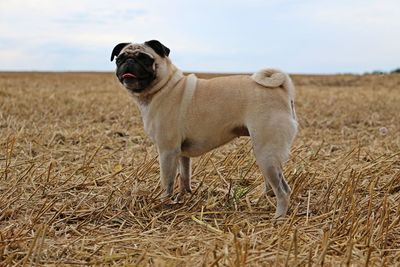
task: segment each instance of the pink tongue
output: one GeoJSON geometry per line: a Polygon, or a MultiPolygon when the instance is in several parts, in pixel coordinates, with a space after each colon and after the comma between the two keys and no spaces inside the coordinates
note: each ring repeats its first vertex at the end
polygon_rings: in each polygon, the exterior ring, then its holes
{"type": "Polygon", "coordinates": [[[122,75],[122,78],[136,78],[136,76],[134,74],[130,73],[126,73],[122,75]]]}

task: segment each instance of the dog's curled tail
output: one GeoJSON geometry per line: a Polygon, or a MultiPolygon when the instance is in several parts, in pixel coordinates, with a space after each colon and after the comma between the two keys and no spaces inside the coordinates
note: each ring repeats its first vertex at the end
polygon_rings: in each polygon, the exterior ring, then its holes
{"type": "Polygon", "coordinates": [[[288,74],[276,69],[263,69],[253,74],[251,77],[255,82],[265,87],[274,88],[280,87],[282,86],[284,90],[286,90],[288,94],[289,98],[289,102],[291,109],[293,118],[297,121],[296,113],[294,107],[294,86],[292,81],[288,74]]]}
{"type": "Polygon", "coordinates": [[[284,89],[286,89],[291,97],[292,99],[294,96],[294,88],[293,84],[289,75],[279,70],[275,69],[263,69],[253,74],[251,77],[255,82],[263,86],[273,88],[283,86],[284,89]]]}

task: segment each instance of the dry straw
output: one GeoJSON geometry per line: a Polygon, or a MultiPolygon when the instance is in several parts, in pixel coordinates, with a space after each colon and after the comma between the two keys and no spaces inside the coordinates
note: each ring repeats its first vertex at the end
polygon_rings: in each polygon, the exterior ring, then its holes
{"type": "Polygon", "coordinates": [[[275,200],[263,195],[263,179],[256,165],[248,138],[243,138],[194,160],[193,168],[193,193],[181,204],[166,206],[159,202],[159,169],[155,149],[143,132],[140,116],[128,95],[118,86],[112,74],[70,73],[2,73],[0,77],[0,266],[35,265],[233,266],[397,266],[400,261],[400,75],[382,76],[294,76],[297,87],[297,110],[301,128],[285,168],[285,173],[293,190],[291,206],[287,218],[277,223],[272,221],[275,200]]]}

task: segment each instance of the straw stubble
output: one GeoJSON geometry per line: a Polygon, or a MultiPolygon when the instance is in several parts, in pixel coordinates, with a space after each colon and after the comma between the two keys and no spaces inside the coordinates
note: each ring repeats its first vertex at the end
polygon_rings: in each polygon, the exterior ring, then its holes
{"type": "Polygon", "coordinates": [[[295,141],[290,159],[285,166],[284,172],[293,190],[290,211],[285,219],[277,222],[272,220],[275,200],[263,194],[263,178],[255,163],[249,139],[243,138],[193,160],[193,193],[185,199],[183,204],[165,205],[159,201],[159,171],[156,150],[143,131],[140,114],[126,92],[119,88],[112,74],[92,73],[1,73],[0,78],[0,265],[70,265],[97,264],[167,266],[303,266],[324,265],[389,266],[400,262],[400,140],[398,115],[400,111],[400,75],[381,75],[293,76],[297,89],[296,106],[301,130],[295,141]]]}

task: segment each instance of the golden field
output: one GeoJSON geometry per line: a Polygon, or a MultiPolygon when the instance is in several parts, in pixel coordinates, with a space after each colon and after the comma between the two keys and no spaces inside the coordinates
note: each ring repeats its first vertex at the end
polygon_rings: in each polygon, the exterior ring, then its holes
{"type": "Polygon", "coordinates": [[[380,75],[292,76],[296,87],[296,109],[301,128],[293,146],[290,159],[285,166],[285,174],[293,190],[289,215],[282,221],[273,221],[275,199],[263,195],[263,178],[255,163],[248,138],[241,138],[193,161],[193,193],[184,203],[166,207],[159,202],[159,172],[156,150],[143,131],[140,115],[132,100],[111,73],[0,73],[0,266],[39,265],[192,266],[400,266],[400,75],[380,75]]]}

